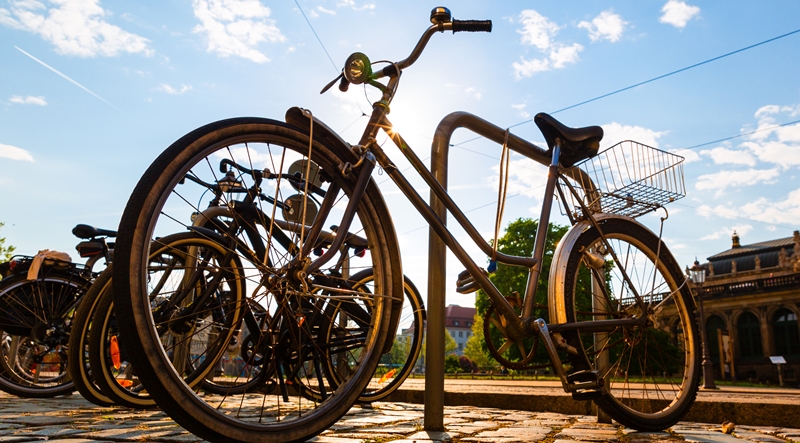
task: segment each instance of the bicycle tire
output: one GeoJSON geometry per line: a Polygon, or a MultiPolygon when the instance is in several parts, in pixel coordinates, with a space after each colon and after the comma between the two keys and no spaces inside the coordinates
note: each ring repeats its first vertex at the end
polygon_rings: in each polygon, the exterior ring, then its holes
{"type": "MultiPolygon", "coordinates": [[[[384,400],[399,388],[412,372],[422,348],[426,315],[424,302],[418,289],[408,277],[404,275],[404,292],[405,298],[399,323],[399,334],[393,338],[394,342],[392,349],[381,357],[378,370],[372,378],[370,383],[359,398],[359,402],[371,402],[384,400]],[[385,373],[380,368],[389,368],[385,373]],[[392,376],[392,370],[396,370],[392,376]]],[[[349,277],[355,290],[364,287],[371,288],[374,277],[371,269],[365,269],[349,277]]]]}
{"type": "Polygon", "coordinates": [[[69,365],[68,370],[78,392],[88,401],[96,405],[105,407],[114,405],[116,403],[105,395],[95,381],[95,375],[89,360],[90,348],[88,339],[93,316],[104,287],[108,284],[111,277],[111,271],[107,268],[94,279],[88,291],[83,297],[73,318],[67,352],[69,365]]]}
{"type": "Polygon", "coordinates": [[[68,344],[69,330],[76,303],[85,292],[89,283],[77,275],[44,268],[41,277],[35,280],[27,280],[27,275],[18,275],[4,279],[0,288],[0,327],[7,336],[3,338],[7,345],[2,348],[4,354],[0,359],[0,389],[12,395],[29,398],[46,398],[73,393],[75,387],[67,372],[68,363],[64,345],[68,344]]]}
{"type": "Polygon", "coordinates": [[[700,375],[700,359],[693,298],[680,267],[667,248],[654,233],[631,218],[609,217],[596,221],[620,261],[614,263],[596,228],[587,223],[574,232],[581,232],[574,241],[566,264],[564,292],[567,322],[606,318],[626,318],[649,316],[646,326],[619,327],[605,336],[594,336],[576,331],[564,332],[563,337],[579,352],[569,357],[575,371],[599,369],[605,381],[605,394],[593,401],[620,424],[642,431],[663,430],[677,423],[688,411],[696,396],[700,375]],[[632,284],[648,305],[648,313],[641,313],[631,300],[633,293],[629,291],[632,284]],[[584,251],[592,251],[606,263],[590,267],[584,251]],[[592,273],[592,268],[604,270],[606,285],[591,285],[591,274],[603,279],[599,270],[592,273]],[[598,355],[609,355],[607,369],[597,367],[604,364],[598,355]],[[623,266],[630,283],[626,283],[620,270],[623,266]],[[668,327],[683,334],[671,334],[663,327],[668,327]],[[592,304],[594,293],[601,297],[592,304]],[[674,308],[666,309],[671,301],[674,308]],[[666,319],[667,312],[675,314],[666,319]]]}
{"type": "MultiPolygon", "coordinates": [[[[248,268],[240,270],[255,286],[255,292],[248,292],[248,297],[265,306],[280,329],[263,332],[276,335],[275,346],[266,348],[279,374],[258,392],[240,394],[234,401],[224,401],[230,397],[198,394],[183,381],[162,348],[150,310],[146,263],[152,238],[189,227],[191,214],[202,212],[194,203],[202,198],[203,190],[183,180],[189,173],[208,182],[217,182],[223,175],[214,171],[221,158],[228,158],[257,170],[265,166],[282,173],[295,158],[305,158],[309,150],[309,135],[300,129],[277,121],[259,118],[239,118],[212,123],[194,131],[174,143],[151,165],[134,190],[123,215],[116,244],[114,275],[115,301],[121,332],[140,377],[161,408],[186,429],[207,440],[281,443],[305,440],[325,430],[348,411],[363,390],[376,367],[388,333],[391,311],[389,304],[392,288],[399,289],[402,285],[399,261],[399,251],[388,211],[372,179],[357,205],[353,231],[367,238],[368,267],[376,268],[376,285],[381,293],[370,301],[374,308],[367,345],[361,354],[359,370],[322,402],[307,402],[292,389],[289,413],[282,397],[288,398],[291,381],[304,376],[300,362],[317,352],[316,332],[323,322],[325,300],[317,298],[293,277],[312,287],[317,274],[304,277],[294,272],[289,277],[278,268],[293,256],[287,251],[274,251],[275,244],[268,244],[273,274],[263,275],[267,262],[246,261],[248,268]],[[257,284],[262,281],[271,285],[269,292],[257,284]]],[[[319,167],[327,183],[342,190],[333,194],[336,204],[346,205],[356,180],[341,173],[344,163],[357,164],[359,159],[344,144],[337,145],[329,139],[314,138],[310,159],[319,167]]],[[[248,241],[237,232],[221,240],[235,254],[238,245],[248,241]]],[[[272,228],[270,224],[261,235],[266,239],[272,228]]],[[[249,181],[253,176],[239,175],[238,180],[249,181]]],[[[332,220],[314,220],[327,225],[332,220]]]]}
{"type": "Polygon", "coordinates": [[[141,389],[140,383],[134,377],[134,367],[128,360],[121,344],[122,340],[114,339],[117,347],[114,351],[109,351],[110,345],[109,335],[114,336],[114,332],[109,332],[115,319],[115,312],[113,306],[113,282],[110,274],[102,283],[99,279],[95,283],[99,287],[96,307],[93,311],[92,323],[93,327],[90,332],[88,340],[90,365],[95,376],[95,383],[102,394],[114,404],[136,409],[149,409],[157,406],[154,400],[148,395],[146,390],[141,389]],[[115,360],[110,354],[117,354],[119,368],[115,367],[115,360]],[[124,380],[120,380],[121,373],[124,380]]]}

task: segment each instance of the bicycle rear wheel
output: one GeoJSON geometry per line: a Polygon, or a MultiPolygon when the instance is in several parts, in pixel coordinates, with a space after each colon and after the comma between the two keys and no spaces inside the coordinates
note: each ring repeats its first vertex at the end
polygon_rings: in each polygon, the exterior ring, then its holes
{"type": "Polygon", "coordinates": [[[573,322],[608,319],[647,318],[643,325],[618,327],[610,331],[591,333],[572,331],[563,333],[564,339],[579,352],[569,357],[574,370],[597,370],[605,381],[607,393],[594,401],[619,423],[640,430],[662,430],[676,424],[695,400],[700,374],[698,343],[692,295],[679,266],[664,244],[648,229],[630,218],[609,217],[597,221],[608,242],[607,246],[595,227],[588,224],[573,232],[580,233],[561,242],[572,245],[567,264],[560,269],[565,277],[564,287],[565,317],[562,321],[573,322]],[[636,304],[636,294],[644,301],[644,310],[636,304]]]}
{"type": "Polygon", "coordinates": [[[22,397],[44,398],[68,394],[76,389],[68,374],[66,346],[68,342],[71,323],[77,301],[85,293],[88,283],[76,275],[42,269],[45,275],[36,280],[28,280],[25,274],[4,279],[0,288],[0,328],[4,333],[2,351],[0,358],[0,390],[22,397]]]}
{"type": "MultiPolygon", "coordinates": [[[[378,368],[358,401],[367,402],[380,401],[386,398],[399,388],[415,368],[415,364],[422,348],[426,315],[424,303],[418,289],[410,279],[404,276],[404,299],[397,335],[388,339],[393,341],[392,349],[381,357],[378,368]]],[[[349,279],[354,289],[369,292],[374,290],[374,276],[371,268],[352,275],[349,279]]],[[[332,366],[340,359],[333,355],[328,360],[331,365],[330,371],[334,374],[340,373],[332,366]]]]}
{"type": "MultiPolygon", "coordinates": [[[[320,331],[331,319],[327,317],[329,298],[318,295],[323,273],[303,271],[314,261],[311,257],[296,258],[303,234],[309,234],[312,221],[300,218],[310,226],[275,224],[275,214],[294,209],[282,203],[298,191],[303,199],[311,199],[306,189],[322,197],[321,207],[332,206],[328,216],[317,215],[314,226],[340,225],[356,186],[354,174],[345,175],[345,163],[358,164],[358,159],[346,146],[331,145],[316,138],[310,149],[308,134],[281,122],[257,118],[243,118],[217,122],[198,129],[174,143],[153,163],[133,192],[122,219],[116,244],[114,275],[115,303],[122,335],[140,378],[164,411],[190,431],[210,441],[289,442],[305,440],[330,426],[353,405],[371,377],[384,346],[390,323],[392,289],[402,288],[398,248],[388,212],[372,180],[362,198],[353,202],[354,218],[348,230],[343,228],[338,236],[362,236],[367,253],[362,266],[375,268],[376,293],[362,298],[372,311],[357,370],[317,402],[307,400],[292,385],[296,379],[314,380],[324,387],[325,380],[309,373],[307,369],[319,367],[325,341],[320,331]],[[259,389],[228,395],[199,394],[184,381],[160,339],[158,315],[151,313],[152,301],[159,301],[167,295],[154,281],[147,259],[152,253],[151,238],[190,228],[193,214],[200,214],[204,194],[210,190],[197,182],[210,183],[225,189],[260,189],[268,198],[259,199],[256,205],[241,203],[244,194],[220,194],[216,203],[232,207],[231,223],[219,230],[191,228],[242,260],[242,268],[226,270],[237,275],[226,281],[269,312],[261,324],[247,325],[250,333],[258,335],[251,346],[275,368],[274,375],[262,379],[259,389]],[[299,161],[299,175],[289,167],[299,161]],[[232,162],[244,166],[247,172],[232,167],[232,162]]],[[[223,345],[236,347],[233,331],[241,330],[241,315],[223,345]]],[[[222,357],[216,354],[209,365],[214,368],[222,357]]]]}

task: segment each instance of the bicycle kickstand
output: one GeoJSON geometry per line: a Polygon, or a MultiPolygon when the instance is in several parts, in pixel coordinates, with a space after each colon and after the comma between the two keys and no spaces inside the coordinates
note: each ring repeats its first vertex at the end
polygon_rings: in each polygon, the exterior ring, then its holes
{"type": "MultiPolygon", "coordinates": [[[[557,351],[556,345],[549,331],[545,320],[540,318],[531,322],[531,328],[541,336],[555,370],[559,377],[564,391],[572,394],[573,399],[578,400],[591,400],[599,397],[606,393],[605,386],[605,381],[599,374],[598,370],[581,370],[567,375],[557,351]]],[[[559,340],[558,346],[565,349],[569,352],[573,353],[577,351],[570,346],[557,334],[555,334],[559,340]]]]}

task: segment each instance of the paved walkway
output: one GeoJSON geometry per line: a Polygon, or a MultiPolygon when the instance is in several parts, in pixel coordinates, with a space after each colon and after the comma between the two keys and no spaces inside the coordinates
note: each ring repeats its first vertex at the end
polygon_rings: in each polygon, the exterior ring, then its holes
{"type": "MultiPolygon", "coordinates": [[[[647,443],[667,442],[764,443],[782,443],[788,441],[800,441],[800,429],[757,426],[737,426],[733,434],[723,434],[717,425],[683,422],[663,433],[640,433],[617,425],[598,424],[592,416],[543,413],[467,406],[445,407],[446,433],[427,433],[422,430],[423,405],[404,403],[377,403],[370,407],[356,406],[334,426],[312,441],[320,443],[426,443],[447,441],[471,443],[514,443],[521,442],[569,443],[582,442],[647,443]]],[[[122,408],[103,408],[92,405],[76,394],[52,399],[20,399],[0,392],[0,442],[29,442],[55,440],[64,443],[103,441],[128,442],[197,442],[202,440],[185,431],[160,411],[138,411],[122,408]]]]}

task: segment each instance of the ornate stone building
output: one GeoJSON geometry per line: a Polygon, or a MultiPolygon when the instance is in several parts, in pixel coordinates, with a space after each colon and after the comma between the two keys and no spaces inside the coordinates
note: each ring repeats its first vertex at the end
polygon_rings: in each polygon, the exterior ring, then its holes
{"type": "Polygon", "coordinates": [[[728,375],[741,381],[750,380],[778,384],[778,369],[769,357],[782,356],[786,362],[781,368],[784,383],[788,386],[797,386],[800,373],[800,331],[797,320],[800,313],[800,232],[794,231],[794,236],[741,246],[739,237],[734,231],[731,248],[707,258],[708,262],[702,265],[706,270],[706,279],[699,293],[704,302],[706,336],[717,379],[722,378],[723,369],[727,369],[728,375]],[[722,339],[730,345],[733,369],[721,362],[719,338],[728,336],[722,339]]]}

